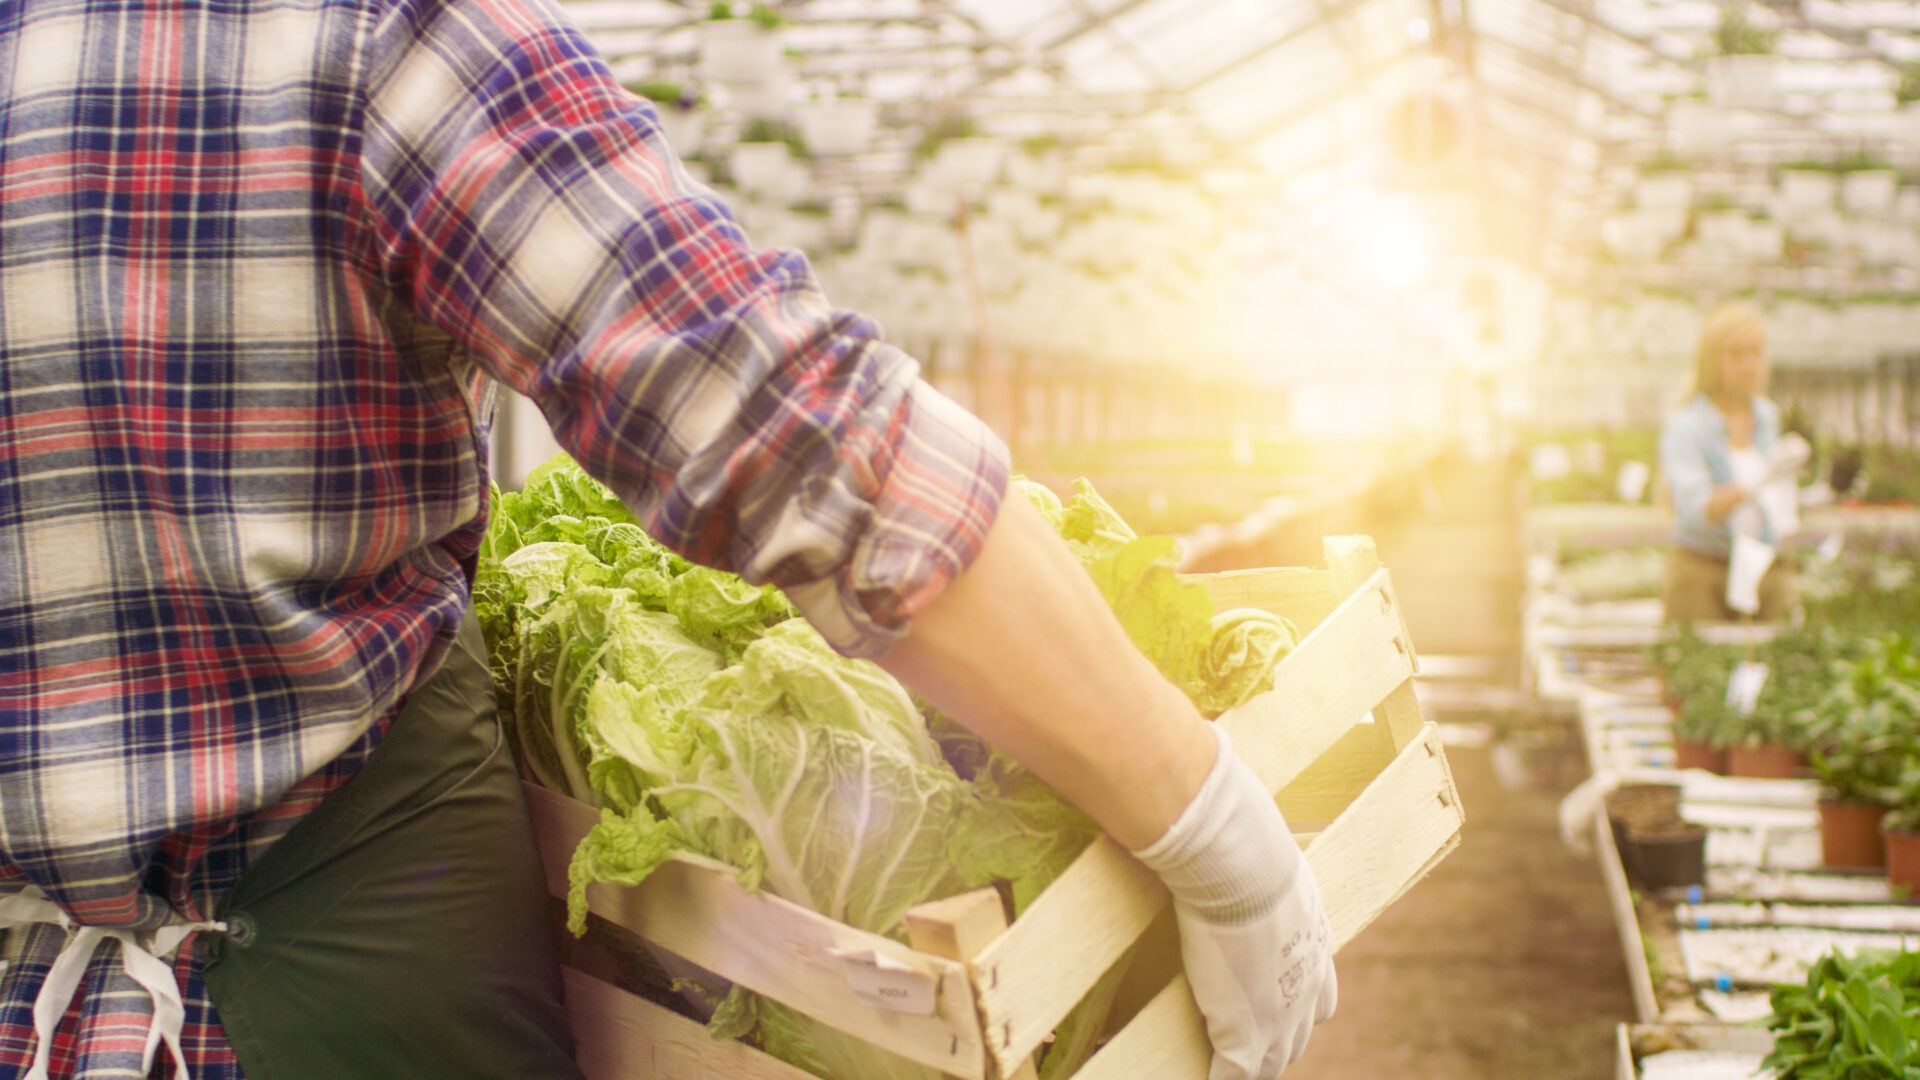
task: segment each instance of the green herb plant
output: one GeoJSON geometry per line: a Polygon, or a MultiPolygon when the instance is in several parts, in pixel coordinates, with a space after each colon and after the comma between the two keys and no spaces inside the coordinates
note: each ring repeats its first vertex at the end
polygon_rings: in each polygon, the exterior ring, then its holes
{"type": "Polygon", "coordinates": [[[1805,986],[1781,985],[1771,990],[1768,1028],[1776,1033],[1773,1050],[1762,1062],[1763,1074],[1779,1080],[1920,1080],[1920,954],[1864,950],[1851,957],[1834,951],[1810,967],[1805,986]]]}
{"type": "Polygon", "coordinates": [[[1902,106],[1920,100],[1920,62],[1910,61],[1899,65],[1899,76],[1895,89],[1896,102],[1902,106]]]}
{"type": "Polygon", "coordinates": [[[811,155],[796,125],[789,121],[768,117],[753,117],[741,126],[737,139],[738,143],[785,143],[792,157],[801,160],[809,160],[811,155]]]}
{"type": "Polygon", "coordinates": [[[1834,682],[1814,711],[1815,720],[1810,730],[1810,759],[1829,799],[1892,807],[1901,802],[1906,779],[1920,763],[1920,657],[1909,638],[1895,634],[1868,644],[1865,657],[1833,663],[1834,682]]]}
{"type": "Polygon", "coordinates": [[[1771,54],[1774,50],[1776,34],[1750,21],[1744,3],[1736,2],[1724,6],[1715,33],[1715,42],[1721,55],[1758,55],[1771,54]]]}
{"type": "MultiPolygon", "coordinates": [[[[751,20],[764,29],[773,30],[787,24],[787,20],[775,8],[762,4],[753,4],[747,11],[745,18],[751,20]]],[[[710,4],[707,17],[709,21],[724,21],[743,17],[738,12],[738,7],[733,3],[718,0],[710,4]]]]}

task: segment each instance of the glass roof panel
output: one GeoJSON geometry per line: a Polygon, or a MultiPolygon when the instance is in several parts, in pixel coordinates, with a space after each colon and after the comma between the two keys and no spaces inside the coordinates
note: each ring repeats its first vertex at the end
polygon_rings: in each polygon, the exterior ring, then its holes
{"type": "Polygon", "coordinates": [[[1282,3],[1222,2],[1215,0],[1165,0],[1142,6],[1116,21],[1115,27],[1172,79],[1173,85],[1186,85],[1238,62],[1248,49],[1293,33],[1316,17],[1316,5],[1306,0],[1290,0],[1282,3]]]}
{"type": "MultiPolygon", "coordinates": [[[[796,95],[862,91],[885,102],[884,134],[872,156],[905,174],[907,153],[927,124],[958,103],[987,131],[1017,137],[1042,132],[1111,142],[1139,132],[1143,110],[1197,119],[1226,153],[1292,177],[1386,158],[1387,117],[1414,88],[1473,83],[1455,99],[1473,136],[1471,179],[1494,204],[1523,192],[1531,207],[1552,209],[1554,237],[1573,237],[1622,204],[1637,165],[1658,153],[1704,153],[1720,168],[1751,168],[1789,160],[1866,152],[1912,169],[1920,164],[1920,122],[1899,112],[1894,94],[1901,63],[1920,62],[1920,3],[1915,0],[1748,0],[1748,18],[1777,33],[1772,97],[1759,108],[1720,110],[1711,61],[1723,0],[773,0],[792,21],[786,43],[797,55],[796,95]]],[[[626,79],[697,77],[702,0],[561,0],[626,79]]]]}
{"type": "Polygon", "coordinates": [[[1190,101],[1210,127],[1226,135],[1244,134],[1326,102],[1329,97],[1352,85],[1353,67],[1338,41],[1323,28],[1300,32],[1285,43],[1269,48],[1258,58],[1206,82],[1193,91],[1190,101]]]}

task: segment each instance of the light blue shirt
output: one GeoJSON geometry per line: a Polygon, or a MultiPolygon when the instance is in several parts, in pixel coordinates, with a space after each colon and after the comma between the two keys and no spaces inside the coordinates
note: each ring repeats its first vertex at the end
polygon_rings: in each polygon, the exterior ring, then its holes
{"type": "MultiPolygon", "coordinates": [[[[1682,547],[1717,558],[1727,558],[1731,549],[1731,536],[1726,524],[1709,522],[1706,511],[1714,487],[1734,481],[1728,430],[1724,416],[1705,395],[1697,395],[1668,416],[1662,430],[1659,453],[1660,466],[1670,490],[1675,517],[1674,541],[1682,547]]],[[[1750,401],[1754,419],[1753,443],[1763,454],[1771,452],[1780,433],[1779,407],[1765,398],[1755,397],[1750,401]]],[[[1773,527],[1769,521],[1761,539],[1776,544],[1773,527]]]]}

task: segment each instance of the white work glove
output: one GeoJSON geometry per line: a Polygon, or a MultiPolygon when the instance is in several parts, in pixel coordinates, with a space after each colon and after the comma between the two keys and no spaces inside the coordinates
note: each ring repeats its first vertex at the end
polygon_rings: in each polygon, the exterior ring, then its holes
{"type": "Polygon", "coordinates": [[[1161,877],[1173,896],[1185,970],[1214,1052],[1208,1080],[1271,1080],[1304,1051],[1312,1026],[1332,1016],[1337,998],[1330,929],[1312,872],[1273,800],[1258,777],[1233,752],[1224,729],[1211,724],[1219,743],[1217,760],[1197,795],[1163,836],[1134,855],[1161,877]]]}
{"type": "Polygon", "coordinates": [[[1767,457],[1768,471],[1765,482],[1769,483],[1783,479],[1796,479],[1811,456],[1811,447],[1805,438],[1796,433],[1787,433],[1778,439],[1767,457]]]}

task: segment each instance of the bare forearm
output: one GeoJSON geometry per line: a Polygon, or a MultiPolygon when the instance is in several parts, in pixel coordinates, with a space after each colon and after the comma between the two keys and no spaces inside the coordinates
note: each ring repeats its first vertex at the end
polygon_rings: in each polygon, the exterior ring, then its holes
{"type": "Polygon", "coordinates": [[[1212,763],[1216,744],[1192,704],[1134,647],[1077,561],[1023,497],[1010,492],[976,562],[914,618],[909,635],[879,660],[881,666],[988,741],[1027,766],[1129,848],[1141,848],[1160,837],[1198,790],[1212,763]]]}

